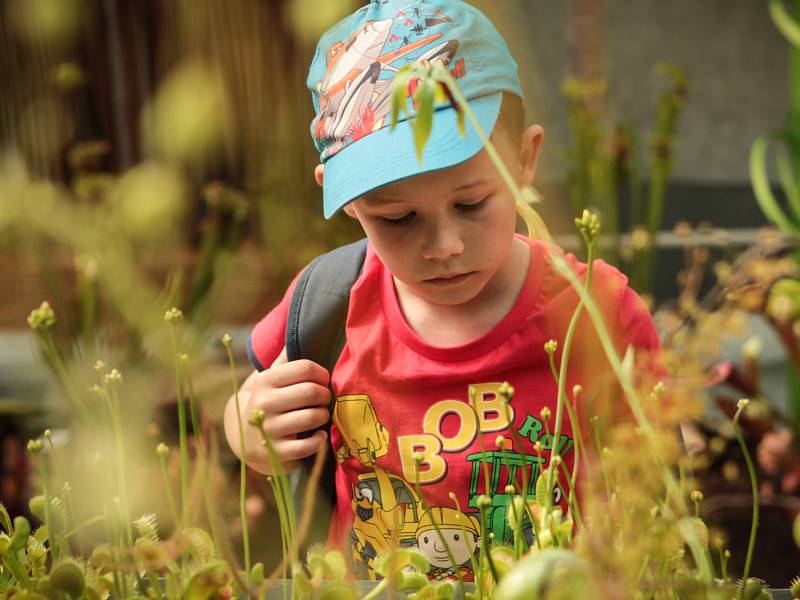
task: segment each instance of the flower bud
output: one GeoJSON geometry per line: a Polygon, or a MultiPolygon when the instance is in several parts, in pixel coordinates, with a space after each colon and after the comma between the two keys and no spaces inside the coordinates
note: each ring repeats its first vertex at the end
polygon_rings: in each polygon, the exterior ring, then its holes
{"type": "Polygon", "coordinates": [[[252,426],[257,427],[261,427],[265,419],[265,414],[263,410],[255,409],[251,414],[247,422],[252,426]]]}
{"type": "Polygon", "coordinates": [[[478,508],[483,509],[487,508],[492,505],[492,501],[490,497],[484,494],[482,494],[477,497],[476,504],[478,508]]]}
{"type": "Polygon", "coordinates": [[[56,321],[55,314],[53,310],[47,301],[43,301],[39,307],[31,312],[27,320],[30,327],[37,332],[46,331],[53,327],[56,321]]]}
{"type": "Polygon", "coordinates": [[[164,318],[166,323],[171,324],[177,324],[181,322],[183,317],[182,311],[175,307],[174,307],[167,310],[164,318]]]}

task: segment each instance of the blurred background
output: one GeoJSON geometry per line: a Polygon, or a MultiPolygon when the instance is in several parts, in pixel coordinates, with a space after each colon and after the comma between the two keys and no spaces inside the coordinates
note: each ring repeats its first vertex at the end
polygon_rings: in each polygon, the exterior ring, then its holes
{"type": "MultiPolygon", "coordinates": [[[[26,440],[50,426],[64,447],[76,444],[74,412],[57,380],[59,366],[28,326],[27,315],[47,299],[57,315],[53,341],[77,390],[91,383],[96,359],[124,371],[123,415],[131,453],[133,488],[144,490],[157,479],[154,448],[161,441],[176,443],[175,377],[163,312],[174,304],[184,311],[179,347],[189,356],[204,426],[218,431],[222,408],[231,390],[221,335],[232,334],[241,377],[249,370],[242,346],[250,327],[277,302],[294,274],[314,256],[362,235],[345,216],[325,222],[312,170],[319,160],[308,133],[313,111],[305,81],[317,38],[332,24],[364,3],[351,0],[0,0],[0,433],[2,452],[0,499],[13,513],[24,514],[34,482],[23,450],[26,440]]],[[[671,323],[720,287],[719,275],[744,253],[792,255],[790,241],[764,250],[761,230],[771,222],[787,234],[798,230],[765,215],[754,191],[750,149],[761,134],[780,131],[792,151],[798,60],[764,3],[747,0],[563,0],[475,0],[508,42],[519,65],[529,121],[544,125],[545,139],[536,185],[544,201],[537,207],[563,246],[579,251],[571,220],[585,207],[599,211],[605,227],[604,258],[620,267],[653,309],[668,315],[658,320],[667,341],[671,323]]],[[[758,379],[747,389],[765,402],[764,417],[749,428],[753,450],[760,453],[766,517],[754,573],[773,581],[787,581],[800,556],[791,539],[791,518],[800,508],[797,450],[798,407],[794,339],[794,289],[786,289],[783,320],[769,312],[765,293],[749,308],[743,327],[704,365],[714,376],[694,433],[703,452],[726,435],[718,424],[741,369],[758,379]]],[[[740,459],[725,441],[711,459],[706,495],[714,498],[707,518],[727,530],[734,554],[743,557],[749,520],[747,479],[727,466],[740,459]]],[[[231,496],[223,505],[236,535],[236,462],[223,443],[218,454],[231,496]]],[[[266,528],[272,517],[265,483],[253,475],[252,519],[266,528]]],[[[787,206],[776,169],[769,167],[779,207],[787,206]]],[[[272,548],[255,533],[256,554],[270,561],[272,548]]],[[[140,504],[163,504],[160,492],[146,492],[140,504]]],[[[795,276],[794,262],[780,274],[795,276]]]]}

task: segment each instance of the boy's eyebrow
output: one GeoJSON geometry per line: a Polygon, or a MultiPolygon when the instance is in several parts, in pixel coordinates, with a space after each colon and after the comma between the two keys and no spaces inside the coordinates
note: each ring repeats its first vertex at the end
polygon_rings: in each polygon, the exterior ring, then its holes
{"type": "Polygon", "coordinates": [[[458,186],[451,191],[453,195],[479,187],[480,187],[487,183],[487,179],[481,178],[480,179],[469,181],[458,186]]]}

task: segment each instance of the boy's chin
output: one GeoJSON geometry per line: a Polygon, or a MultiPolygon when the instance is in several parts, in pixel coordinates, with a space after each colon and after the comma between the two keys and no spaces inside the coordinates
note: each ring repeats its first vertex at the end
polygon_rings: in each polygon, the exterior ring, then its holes
{"type": "Polygon", "coordinates": [[[472,285],[453,286],[452,288],[443,287],[441,288],[423,283],[419,284],[415,291],[422,299],[433,304],[445,307],[453,307],[466,304],[472,301],[479,296],[486,282],[477,281],[475,282],[468,282],[472,285]]]}

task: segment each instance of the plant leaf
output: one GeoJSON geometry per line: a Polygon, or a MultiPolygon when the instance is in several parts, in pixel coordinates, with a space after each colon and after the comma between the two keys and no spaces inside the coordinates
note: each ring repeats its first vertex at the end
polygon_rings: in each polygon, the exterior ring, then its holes
{"type": "Polygon", "coordinates": [[[800,26],[792,17],[788,12],[782,0],[770,0],[769,7],[769,13],[776,27],[791,44],[800,50],[800,26]]]}
{"type": "Polygon", "coordinates": [[[433,116],[434,86],[436,84],[429,79],[422,79],[416,91],[414,98],[417,104],[417,112],[413,124],[414,138],[417,157],[419,162],[423,163],[423,155],[425,146],[429,138],[432,127],[433,116]]]}
{"type": "Polygon", "coordinates": [[[407,112],[407,100],[408,86],[411,76],[410,64],[406,66],[400,69],[395,77],[391,94],[391,121],[390,130],[394,130],[400,117],[401,113],[407,112]]]}
{"type": "Polygon", "coordinates": [[[157,516],[153,513],[148,513],[143,515],[138,519],[133,522],[139,532],[140,536],[154,543],[159,541],[158,530],[158,523],[157,516]]]}
{"type": "Polygon", "coordinates": [[[459,132],[462,137],[466,137],[466,125],[464,111],[459,107],[456,108],[457,114],[457,125],[459,132]]]}
{"type": "Polygon", "coordinates": [[[331,579],[345,579],[347,575],[347,567],[344,558],[340,552],[336,551],[328,551],[324,557],[324,570],[325,576],[331,579]]]}
{"type": "Polygon", "coordinates": [[[751,148],[749,164],[750,170],[751,184],[755,195],[761,209],[767,217],[771,221],[786,233],[798,233],[798,228],[790,222],[781,209],[771,190],[767,172],[766,157],[768,138],[763,135],[756,139],[751,148]]]}
{"type": "Polygon", "coordinates": [[[208,600],[213,597],[218,590],[226,585],[228,581],[227,568],[225,564],[219,561],[215,561],[204,566],[195,572],[190,579],[188,583],[184,595],[181,597],[185,600],[208,600]]]}
{"type": "Polygon", "coordinates": [[[420,552],[413,550],[403,548],[399,548],[390,552],[382,554],[376,558],[374,568],[375,572],[384,577],[394,577],[399,573],[403,572],[408,566],[421,573],[425,573],[429,570],[429,566],[428,562],[420,552]]]}
{"type": "Polygon", "coordinates": [[[796,220],[800,222],[800,189],[797,182],[789,153],[785,145],[781,144],[778,148],[777,153],[777,169],[780,182],[788,201],[789,206],[796,220]]]}
{"type": "Polygon", "coordinates": [[[181,533],[182,540],[196,560],[200,563],[205,563],[216,557],[216,549],[213,541],[209,534],[203,529],[193,527],[184,529],[181,533]]]}
{"type": "Polygon", "coordinates": [[[4,505],[0,501],[0,525],[2,525],[6,532],[10,534],[12,533],[12,526],[10,516],[7,510],[4,505]]]}
{"type": "Polygon", "coordinates": [[[359,596],[353,584],[348,581],[326,581],[318,588],[312,598],[315,600],[357,600],[359,596]]]}

